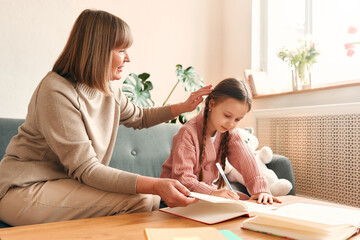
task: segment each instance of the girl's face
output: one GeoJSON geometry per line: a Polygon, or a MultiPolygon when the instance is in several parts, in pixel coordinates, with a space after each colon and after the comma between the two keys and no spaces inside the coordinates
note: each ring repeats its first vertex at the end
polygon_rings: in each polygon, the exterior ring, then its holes
{"type": "Polygon", "coordinates": [[[207,127],[207,131],[212,137],[216,131],[223,133],[232,129],[236,127],[239,122],[245,115],[249,110],[248,103],[240,101],[234,98],[229,97],[224,100],[219,102],[220,103],[215,103],[214,99],[211,99],[209,103],[209,110],[211,109],[208,114],[207,127]]]}
{"type": "Polygon", "coordinates": [[[120,48],[115,48],[115,49],[111,51],[111,61],[112,59],[111,73],[110,80],[120,80],[121,76],[122,68],[124,67],[125,63],[126,62],[130,62],[130,60],[126,49],[120,48]]]}

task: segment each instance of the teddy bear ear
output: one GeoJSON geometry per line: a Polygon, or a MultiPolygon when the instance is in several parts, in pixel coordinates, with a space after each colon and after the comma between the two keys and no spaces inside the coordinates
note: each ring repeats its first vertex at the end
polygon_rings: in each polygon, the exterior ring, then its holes
{"type": "Polygon", "coordinates": [[[255,133],[254,132],[254,129],[251,127],[245,127],[247,128],[243,128],[251,134],[255,133]]]}

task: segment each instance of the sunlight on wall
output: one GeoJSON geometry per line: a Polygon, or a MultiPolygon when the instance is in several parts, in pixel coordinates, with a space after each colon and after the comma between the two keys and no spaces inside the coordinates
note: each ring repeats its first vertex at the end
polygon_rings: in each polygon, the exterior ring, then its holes
{"type": "MultiPolygon", "coordinates": [[[[242,71],[250,66],[250,53],[242,54],[247,48],[251,38],[245,33],[250,30],[251,22],[247,20],[251,6],[251,0],[242,1],[230,0],[225,2],[214,0],[185,0],[180,2],[175,0],[159,0],[155,1],[139,0],[130,1],[120,0],[76,0],[49,1],[45,0],[16,0],[12,1],[1,1],[0,16],[0,21],[2,36],[0,47],[0,64],[2,72],[0,83],[0,102],[5,103],[0,109],[0,117],[25,118],[28,102],[39,81],[51,70],[53,64],[64,47],[73,24],[78,15],[86,8],[93,8],[108,11],[120,17],[130,25],[134,36],[134,44],[129,50],[131,62],[127,64],[123,73],[123,80],[131,72],[138,74],[145,72],[151,73],[150,79],[154,85],[154,89],[151,93],[156,104],[160,105],[165,99],[176,81],[175,68],[176,64],[181,64],[185,67],[192,66],[204,77],[206,83],[215,84],[225,77],[242,77],[242,71]],[[225,21],[231,21],[230,25],[225,21]],[[236,38],[236,42],[230,40],[236,38]],[[226,10],[227,14],[222,13],[226,10]]],[[[187,95],[179,85],[170,99],[171,103],[185,100],[187,95]]]]}

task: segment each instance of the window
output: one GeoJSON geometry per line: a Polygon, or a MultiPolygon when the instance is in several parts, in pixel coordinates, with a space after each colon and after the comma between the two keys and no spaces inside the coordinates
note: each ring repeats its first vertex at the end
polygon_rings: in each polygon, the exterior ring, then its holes
{"type": "Polygon", "coordinates": [[[360,42],[360,1],[354,0],[253,0],[252,64],[252,69],[261,69],[267,72],[269,80],[271,83],[272,93],[292,91],[292,83],[291,78],[292,74],[290,66],[278,57],[279,50],[284,47],[288,49],[296,49],[299,45],[299,39],[303,39],[307,36],[311,36],[312,40],[320,52],[316,62],[311,69],[311,80],[314,87],[326,84],[360,79],[360,45],[357,45],[358,49],[352,57],[348,57],[344,45],[349,42],[360,42]],[[351,26],[358,28],[357,34],[349,34],[347,29],[351,26]]]}

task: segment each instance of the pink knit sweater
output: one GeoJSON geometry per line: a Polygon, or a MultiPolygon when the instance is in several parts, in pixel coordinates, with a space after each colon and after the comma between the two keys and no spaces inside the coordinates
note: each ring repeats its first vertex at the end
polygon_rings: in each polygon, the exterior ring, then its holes
{"type": "MultiPolygon", "coordinates": [[[[207,136],[205,151],[205,157],[203,163],[203,181],[199,183],[200,164],[199,166],[200,150],[202,139],[203,117],[203,113],[200,114],[188,121],[173,138],[173,143],[171,152],[169,157],[162,166],[162,172],[160,177],[167,178],[177,179],[191,191],[201,193],[210,194],[217,188],[213,183],[219,176],[217,168],[215,164],[220,161],[220,154],[217,154],[219,149],[222,134],[217,134],[214,144],[210,139],[210,135],[207,136]]],[[[265,180],[260,174],[253,155],[237,133],[231,130],[228,148],[228,160],[234,168],[243,175],[246,187],[251,195],[257,194],[263,192],[270,193],[265,180]]]]}

